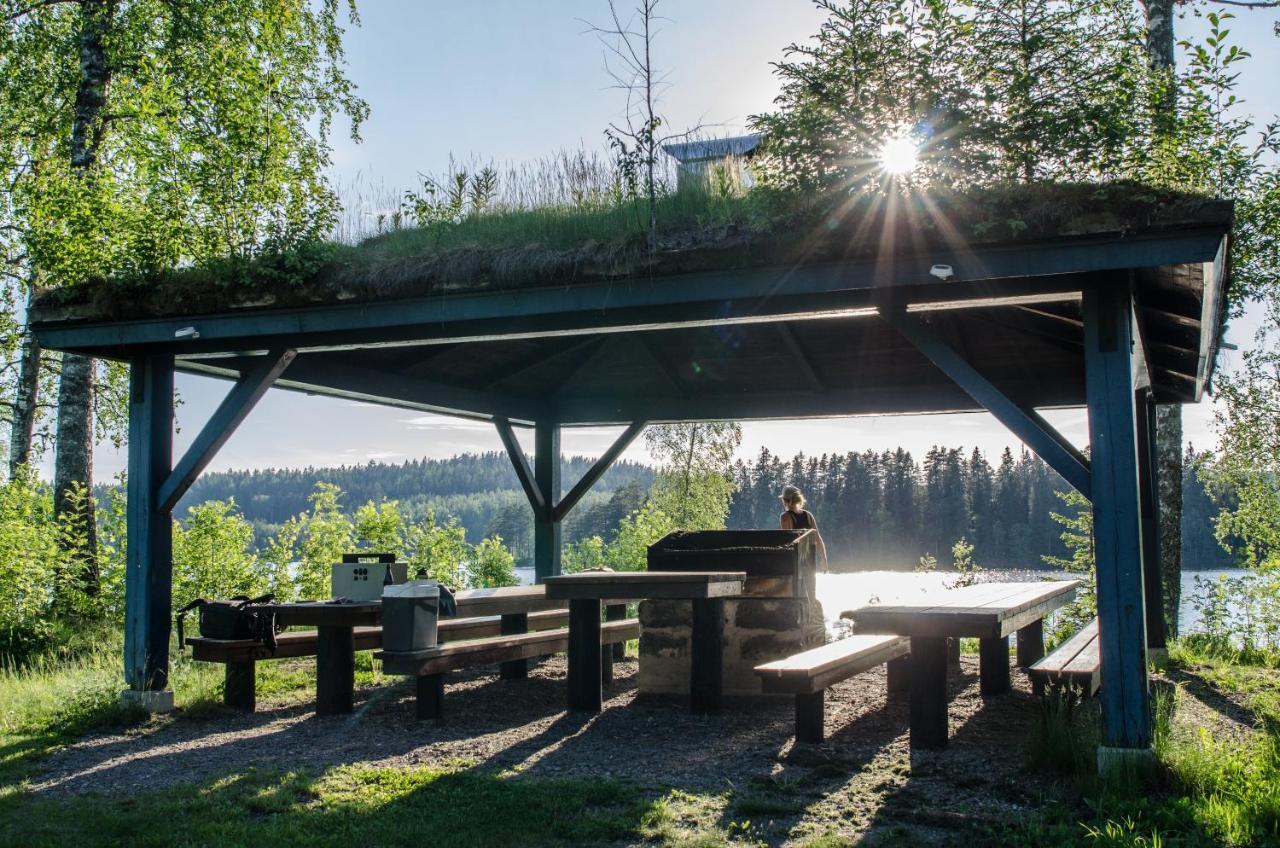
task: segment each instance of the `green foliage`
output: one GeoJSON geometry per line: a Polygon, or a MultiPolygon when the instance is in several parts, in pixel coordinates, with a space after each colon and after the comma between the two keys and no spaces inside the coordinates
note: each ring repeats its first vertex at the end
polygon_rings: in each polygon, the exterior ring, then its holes
{"type": "Polygon", "coordinates": [[[1280,351],[1274,344],[1276,331],[1260,335],[1261,346],[1244,354],[1242,366],[1235,373],[1222,376],[1217,385],[1217,417],[1220,456],[1203,462],[1202,475],[1216,488],[1230,487],[1235,495],[1235,506],[1223,509],[1217,520],[1218,539],[1225,544],[1233,537],[1240,540],[1247,563],[1280,565],[1280,351]]]}
{"type": "Polygon", "coordinates": [[[952,547],[952,555],[953,567],[959,576],[948,584],[949,588],[956,588],[974,585],[980,582],[986,570],[974,560],[973,553],[975,547],[964,538],[960,538],[952,547]]]}
{"type": "Polygon", "coordinates": [[[958,3],[900,0],[814,0],[829,17],[809,42],[790,45],[775,70],[782,84],[775,111],[752,118],[756,128],[768,133],[765,179],[780,186],[858,192],[900,186],[987,184],[1000,181],[1077,180],[1115,175],[1126,149],[1143,130],[1138,102],[1147,76],[1133,5],[1117,0],[1025,0],[1013,4],[980,0],[958,3]],[[889,140],[903,138],[919,148],[919,165],[908,174],[891,174],[881,167],[881,149],[889,140]]]}
{"type": "Polygon", "coordinates": [[[1097,594],[1092,507],[1088,499],[1075,490],[1057,493],[1063,504],[1074,512],[1052,513],[1052,518],[1063,527],[1062,540],[1070,552],[1070,557],[1043,556],[1045,562],[1063,571],[1076,575],[1082,584],[1073,602],[1061,610],[1056,620],[1054,637],[1057,642],[1066,638],[1097,617],[1097,594]]]}
{"type": "Polygon", "coordinates": [[[469,556],[469,547],[466,541],[466,531],[452,518],[444,525],[437,524],[434,513],[428,512],[424,519],[412,525],[409,531],[409,542],[411,553],[408,560],[410,573],[414,575],[421,574],[457,589],[467,584],[463,567],[469,556]]]}
{"type": "Polygon", "coordinates": [[[39,485],[31,473],[27,471],[0,487],[0,656],[22,655],[53,634],[52,615],[58,595],[57,588],[62,577],[57,528],[53,518],[52,496],[47,488],[39,485]]]}
{"type": "Polygon", "coordinates": [[[651,426],[645,430],[646,447],[658,466],[658,474],[650,491],[649,504],[671,520],[673,528],[693,530],[723,528],[735,487],[732,471],[732,458],[742,438],[740,425],[732,423],[683,423],[651,426]]]}
{"type": "Polygon", "coordinates": [[[259,560],[264,572],[264,577],[269,590],[281,601],[294,600],[297,596],[293,575],[291,571],[303,525],[298,517],[294,516],[285,521],[259,554],[259,560]]]}
{"type": "Polygon", "coordinates": [[[473,588],[492,588],[517,585],[518,581],[514,571],[514,558],[500,537],[491,537],[483,540],[471,549],[468,567],[469,585],[473,588]]]}
{"type": "Polygon", "coordinates": [[[352,549],[353,526],[351,521],[342,510],[339,501],[342,492],[335,484],[321,482],[317,484],[310,498],[311,510],[299,516],[300,532],[298,576],[297,581],[300,597],[312,599],[329,597],[331,584],[331,565],[340,562],[342,554],[352,549]]]}
{"type": "Polygon", "coordinates": [[[238,595],[258,595],[268,588],[267,576],[259,567],[258,558],[252,548],[253,530],[240,514],[234,502],[212,501],[189,509],[185,523],[175,522],[173,534],[173,598],[176,606],[182,606],[197,598],[226,598],[238,595]]]}
{"type": "Polygon", "coordinates": [[[1215,580],[1196,575],[1189,602],[1198,614],[1198,631],[1190,638],[1212,653],[1250,657],[1280,655],[1280,560],[1273,559],[1239,576],[1219,575],[1215,580]]]}
{"type": "Polygon", "coordinates": [[[385,501],[379,504],[370,501],[358,509],[355,516],[354,529],[355,540],[363,549],[376,552],[389,552],[400,556],[404,551],[407,531],[405,520],[396,501],[385,501]]]}

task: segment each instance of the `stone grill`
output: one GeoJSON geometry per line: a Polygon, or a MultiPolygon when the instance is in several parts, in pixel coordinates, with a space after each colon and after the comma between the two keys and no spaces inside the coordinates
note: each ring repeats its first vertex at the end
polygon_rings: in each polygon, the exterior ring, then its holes
{"type": "MultiPolygon", "coordinates": [[[[647,560],[650,571],[735,571],[747,573],[743,596],[724,601],[723,687],[725,695],[761,695],[760,681],[753,671],[755,666],[824,643],[825,631],[822,609],[815,596],[815,575],[818,558],[817,533],[812,530],[730,530],[722,531],[680,531],[668,535],[649,547],[647,560]]],[[[639,687],[641,694],[688,694],[690,667],[691,603],[687,601],[647,600],[640,603],[640,654],[639,687]]]]}

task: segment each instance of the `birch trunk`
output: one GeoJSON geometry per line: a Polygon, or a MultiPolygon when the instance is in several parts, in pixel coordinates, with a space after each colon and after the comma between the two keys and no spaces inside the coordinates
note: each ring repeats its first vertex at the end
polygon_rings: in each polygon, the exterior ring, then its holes
{"type": "MultiPolygon", "coordinates": [[[[1177,635],[1181,577],[1182,482],[1183,474],[1182,413],[1181,405],[1158,405],[1156,414],[1157,494],[1159,501],[1160,562],[1164,595],[1164,613],[1167,635],[1171,638],[1177,635]]],[[[1173,129],[1176,118],[1175,0],[1144,0],[1147,28],[1147,49],[1149,62],[1153,70],[1163,78],[1165,87],[1155,107],[1155,122],[1157,137],[1173,129]]]]}
{"type": "Polygon", "coordinates": [[[16,388],[10,439],[10,456],[9,474],[11,480],[17,475],[22,467],[30,462],[39,393],[41,346],[29,330],[24,335],[20,354],[18,382],[16,388]]]}
{"type": "Polygon", "coordinates": [[[1177,637],[1180,602],[1182,538],[1183,479],[1182,406],[1173,404],[1156,406],[1157,496],[1159,500],[1160,563],[1164,598],[1164,614],[1167,638],[1177,637]]]}
{"type": "MultiPolygon", "coordinates": [[[[98,584],[96,556],[94,503],[92,497],[77,496],[77,490],[92,485],[93,417],[92,402],[94,363],[90,358],[69,354],[64,356],[59,388],[55,466],[55,507],[60,519],[83,527],[84,550],[76,552],[84,563],[84,585],[90,593],[96,592],[98,584]]],[[[84,179],[92,179],[103,129],[102,116],[110,82],[110,68],[107,57],[106,44],[117,0],[80,0],[80,21],[79,44],[80,76],[76,96],[71,137],[70,165],[84,179]]]]}

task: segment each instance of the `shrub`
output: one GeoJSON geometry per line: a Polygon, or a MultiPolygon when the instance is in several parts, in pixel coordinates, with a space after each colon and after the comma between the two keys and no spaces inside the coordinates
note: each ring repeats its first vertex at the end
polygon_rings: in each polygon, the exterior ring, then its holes
{"type": "Polygon", "coordinates": [[[175,524],[173,542],[173,599],[176,605],[183,605],[197,598],[225,598],[243,594],[256,595],[268,589],[267,575],[259,566],[258,556],[252,551],[253,533],[251,525],[244,519],[233,500],[209,501],[189,509],[185,526],[175,524]]]}
{"type": "Polygon", "coordinates": [[[472,549],[468,569],[472,588],[493,588],[518,584],[514,569],[514,557],[503,543],[501,537],[494,536],[485,539],[472,549]]]}
{"type": "Polygon", "coordinates": [[[47,488],[38,484],[33,474],[25,470],[0,488],[0,653],[11,657],[24,655],[36,647],[52,633],[51,617],[57,597],[56,587],[62,576],[62,561],[58,546],[59,536],[53,511],[52,496],[47,488]]]}

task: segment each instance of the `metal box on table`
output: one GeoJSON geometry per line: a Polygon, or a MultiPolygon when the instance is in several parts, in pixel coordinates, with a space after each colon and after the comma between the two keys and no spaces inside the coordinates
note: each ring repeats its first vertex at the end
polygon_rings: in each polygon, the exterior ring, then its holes
{"type": "Polygon", "coordinates": [[[387,586],[381,596],[382,604],[383,650],[390,652],[410,652],[432,647],[436,644],[440,593],[438,583],[433,580],[416,580],[397,585],[387,586]]]}

